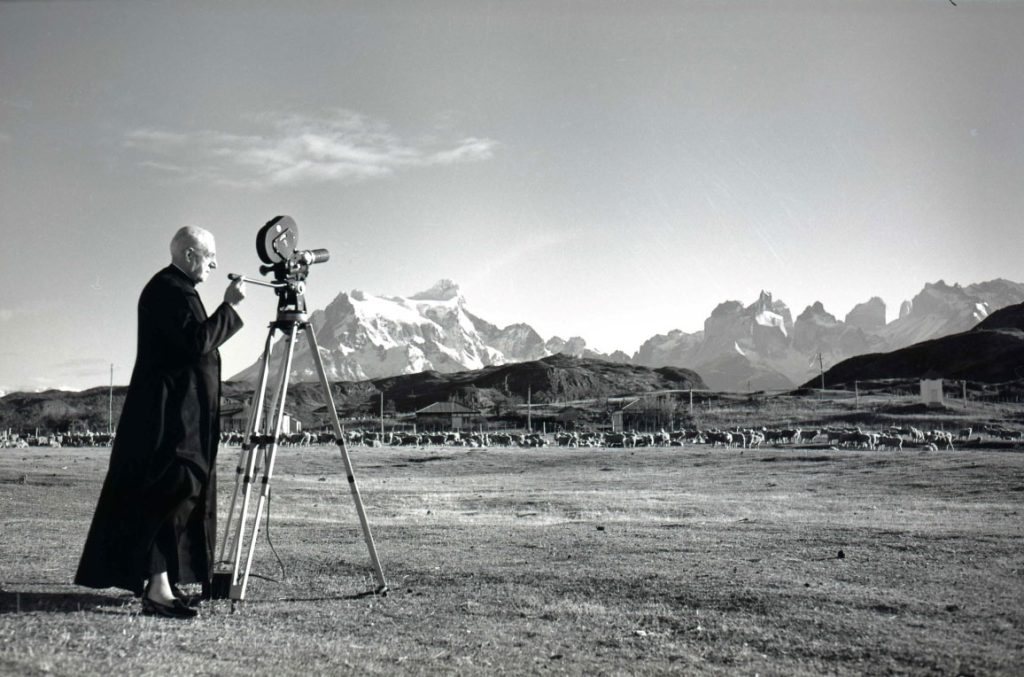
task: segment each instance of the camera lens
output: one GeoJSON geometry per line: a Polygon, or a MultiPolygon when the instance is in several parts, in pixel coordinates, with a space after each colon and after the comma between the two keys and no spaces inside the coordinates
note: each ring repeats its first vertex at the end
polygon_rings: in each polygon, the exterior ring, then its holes
{"type": "Polygon", "coordinates": [[[301,253],[301,260],[308,265],[311,265],[325,262],[329,260],[330,256],[329,250],[321,248],[319,249],[307,250],[301,253]]]}

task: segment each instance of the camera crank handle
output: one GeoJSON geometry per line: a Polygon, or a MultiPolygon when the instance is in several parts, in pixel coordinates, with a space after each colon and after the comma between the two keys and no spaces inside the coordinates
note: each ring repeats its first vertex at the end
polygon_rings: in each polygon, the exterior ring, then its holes
{"type": "Polygon", "coordinates": [[[239,280],[251,284],[273,288],[277,288],[283,286],[281,283],[271,283],[260,280],[250,278],[240,275],[232,273],[228,273],[228,278],[233,281],[239,280]]]}

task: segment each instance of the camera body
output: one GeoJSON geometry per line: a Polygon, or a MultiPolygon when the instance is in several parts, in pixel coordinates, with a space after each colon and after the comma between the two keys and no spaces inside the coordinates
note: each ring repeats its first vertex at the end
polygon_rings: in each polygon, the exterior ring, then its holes
{"type": "Polygon", "coordinates": [[[330,252],[326,249],[297,250],[298,228],[291,216],[276,216],[258,230],[256,245],[258,256],[265,265],[260,267],[261,274],[274,273],[276,280],[283,282],[305,279],[310,265],[326,262],[330,257],[330,252]]]}
{"type": "Polygon", "coordinates": [[[328,261],[331,253],[326,249],[297,250],[298,226],[290,216],[281,215],[274,218],[261,227],[257,234],[256,247],[259,258],[265,264],[259,268],[262,275],[273,273],[276,282],[275,286],[279,299],[279,314],[283,312],[291,314],[304,315],[306,311],[304,295],[305,282],[310,266],[328,261]]]}

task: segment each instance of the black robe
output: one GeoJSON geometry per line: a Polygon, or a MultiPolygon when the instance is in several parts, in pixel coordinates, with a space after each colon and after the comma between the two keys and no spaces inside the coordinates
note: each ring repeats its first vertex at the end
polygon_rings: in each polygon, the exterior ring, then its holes
{"type": "Polygon", "coordinates": [[[230,305],[223,303],[208,317],[193,282],[173,264],[156,274],[143,289],[138,304],[138,339],[136,360],[111,453],[108,469],[74,582],[94,588],[119,587],[141,595],[150,564],[150,549],[162,525],[185,514],[187,520],[178,524],[178,555],[172,583],[208,582],[212,578],[216,535],[216,495],[215,466],[219,437],[220,357],[217,348],[241,328],[242,321],[230,305]]]}

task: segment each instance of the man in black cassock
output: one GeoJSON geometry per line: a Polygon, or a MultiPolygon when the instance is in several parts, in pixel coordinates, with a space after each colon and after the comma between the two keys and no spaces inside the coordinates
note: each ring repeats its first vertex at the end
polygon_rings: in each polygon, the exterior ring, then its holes
{"type": "Polygon", "coordinates": [[[138,305],[138,337],[136,361],[114,441],[108,469],[75,578],[77,584],[96,588],[117,587],[142,595],[143,613],[180,618],[196,616],[177,584],[208,583],[212,579],[216,521],[215,467],[219,434],[220,362],[218,348],[243,326],[234,308],[244,297],[243,281],[238,280],[228,285],[223,302],[209,317],[194,286],[206,280],[216,265],[214,236],[202,228],[184,227],[177,232],[171,242],[171,265],[157,273],[142,290],[138,305]]]}

